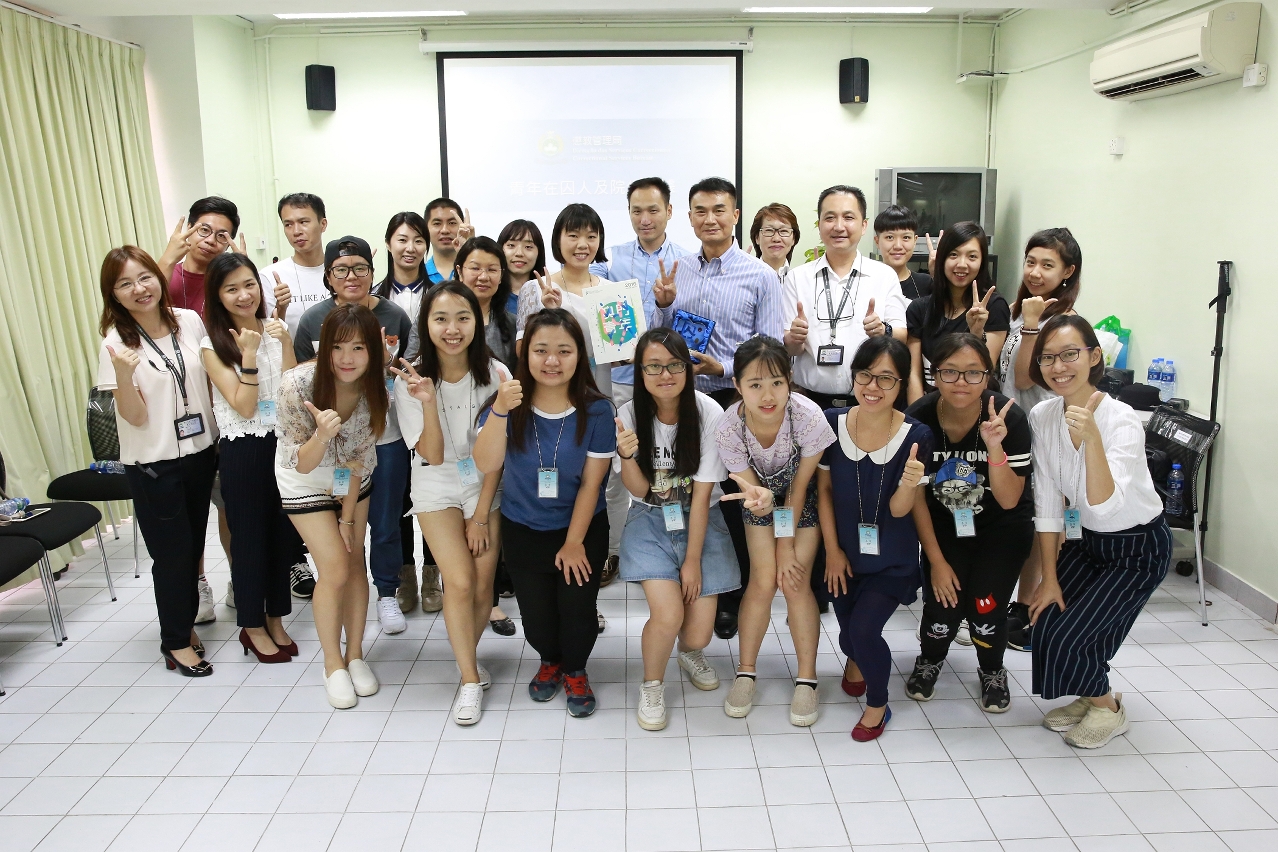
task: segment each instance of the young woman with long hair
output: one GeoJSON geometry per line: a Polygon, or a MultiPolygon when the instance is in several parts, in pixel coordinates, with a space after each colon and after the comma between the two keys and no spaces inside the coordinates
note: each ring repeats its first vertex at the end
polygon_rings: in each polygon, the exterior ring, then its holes
{"type": "Polygon", "coordinates": [[[211,675],[213,666],[203,659],[204,649],[193,629],[199,605],[198,581],[205,540],[212,485],[216,469],[214,412],[199,347],[206,330],[197,312],[172,306],[166,278],[153,258],[136,246],[125,246],[109,251],[101,266],[100,285],[104,305],[99,327],[103,339],[96,386],[113,392],[121,456],[133,496],[138,526],[153,560],[152,575],[161,636],[160,650],[168,668],[190,678],[211,675]]]}
{"type": "Polygon", "coordinates": [[[481,416],[482,428],[473,450],[478,470],[492,476],[504,467],[501,515],[505,552],[528,641],[541,657],[541,665],[528,688],[533,701],[549,701],[563,684],[571,716],[589,716],[597,706],[585,669],[597,636],[596,607],[600,570],[607,555],[608,527],[604,490],[609,465],[617,447],[612,402],[599,391],[592,378],[582,329],[570,313],[561,309],[544,309],[530,316],[525,327],[524,345],[514,380],[506,381],[481,416]]]}
{"type": "Polygon", "coordinates": [[[299,652],[281,620],[291,613],[290,576],[293,566],[306,563],[302,542],[295,527],[281,511],[281,500],[274,472],[280,384],[284,373],[297,365],[286,322],[267,318],[258,270],[247,256],[230,252],[213,259],[206,272],[204,318],[208,334],[201,342],[203,362],[213,386],[213,408],[219,431],[219,468],[224,510],[231,533],[230,561],[240,644],[264,663],[287,662],[299,652]]]}
{"type": "Polygon", "coordinates": [[[415,365],[403,360],[404,370],[397,370],[395,405],[402,432],[414,451],[411,473],[412,510],[443,577],[443,612],[448,635],[462,678],[452,713],[458,725],[474,725],[481,717],[482,690],[492,685],[487,671],[477,663],[476,653],[491,607],[493,580],[501,537],[500,514],[492,511],[499,507],[500,472],[485,476],[476,466],[473,453],[480,407],[511,374],[492,357],[480,331],[483,312],[474,293],[458,281],[447,281],[431,288],[423,299],[418,332],[423,345],[415,365]]]}
{"type": "Polygon", "coordinates": [[[517,313],[519,296],[524,286],[536,275],[548,275],[543,235],[535,222],[525,219],[517,219],[508,223],[501,231],[496,241],[501,248],[506,259],[510,278],[511,290],[505,308],[511,314],[517,313]]]}
{"type": "Polygon", "coordinates": [[[363,659],[363,635],[367,616],[369,589],[365,574],[365,542],[373,471],[377,463],[376,443],[386,424],[389,401],[383,380],[385,357],[381,326],[371,310],[356,302],[333,307],[322,323],[316,357],[284,374],[279,393],[275,473],[285,513],[289,514],[315,562],[319,575],[312,601],[314,620],[323,652],[325,688],[329,703],[338,710],[355,706],[359,697],[377,693],[378,679],[363,659]],[[345,631],[345,652],[340,640],[345,631]]]}
{"type": "Polygon", "coordinates": [[[741,500],[751,571],[739,614],[740,654],[737,674],[724,706],[728,716],[743,719],[753,707],[757,660],[770,620],[771,604],[779,587],[785,598],[798,666],[789,720],[795,726],[811,726],[818,718],[816,657],[820,631],[818,605],[809,581],[819,542],[815,473],[823,451],[837,439],[817,404],[791,390],[791,358],[780,341],[760,334],[744,342],[735,352],[733,382],[742,400],[728,407],[715,432],[721,458],[742,491],[724,496],[722,500],[741,500]]]}
{"type": "Polygon", "coordinates": [[[637,342],[634,359],[639,376],[632,401],[622,406],[617,416],[619,473],[632,498],[620,549],[620,576],[624,581],[640,583],[651,611],[642,633],[644,674],[637,714],[639,726],[647,730],[662,730],[667,723],[664,689],[665,669],[677,639],[679,667],[688,673],[695,688],[708,691],[719,688],[719,677],[702,652],[712,637],[718,594],[740,587],[740,572],[722,512],[717,509],[727,471],[719,458],[714,436],[723,411],[712,398],[694,389],[692,359],[681,335],[667,327],[649,329],[637,342]]]}

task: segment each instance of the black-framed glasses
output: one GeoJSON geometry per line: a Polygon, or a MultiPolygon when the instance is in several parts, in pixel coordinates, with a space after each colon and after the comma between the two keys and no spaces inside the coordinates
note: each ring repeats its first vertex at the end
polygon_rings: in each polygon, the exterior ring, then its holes
{"type": "Polygon", "coordinates": [[[853,377],[856,384],[863,386],[867,386],[874,382],[882,390],[892,390],[900,381],[899,377],[889,374],[873,374],[867,370],[862,370],[854,373],[853,377]]]}
{"type": "Polygon", "coordinates": [[[196,229],[196,233],[202,241],[211,237],[215,237],[215,242],[221,245],[228,245],[232,237],[229,231],[223,230],[216,230],[208,224],[199,224],[196,229]]]}
{"type": "Polygon", "coordinates": [[[759,232],[761,236],[766,238],[779,237],[786,239],[791,238],[795,232],[791,229],[787,228],[764,228],[759,232]]]}
{"type": "Polygon", "coordinates": [[[357,278],[361,278],[370,274],[372,270],[372,266],[365,264],[358,264],[351,266],[335,266],[330,269],[331,276],[338,280],[345,280],[350,274],[354,274],[357,278]]]}
{"type": "Polygon", "coordinates": [[[1071,363],[1076,362],[1084,351],[1088,351],[1094,347],[1083,347],[1079,348],[1071,348],[1063,350],[1060,353],[1054,354],[1043,353],[1036,359],[1040,367],[1049,367],[1053,365],[1057,359],[1065,363],[1071,363]]]}
{"type": "Polygon", "coordinates": [[[956,383],[961,376],[966,384],[972,385],[981,384],[989,375],[991,371],[983,370],[972,370],[962,371],[948,368],[934,369],[934,373],[939,380],[948,384],[956,383]]]}
{"type": "Polygon", "coordinates": [[[679,361],[666,364],[654,364],[656,363],[643,364],[641,368],[643,373],[648,376],[656,377],[661,375],[663,371],[668,372],[673,376],[684,373],[687,367],[686,363],[679,361]]]}

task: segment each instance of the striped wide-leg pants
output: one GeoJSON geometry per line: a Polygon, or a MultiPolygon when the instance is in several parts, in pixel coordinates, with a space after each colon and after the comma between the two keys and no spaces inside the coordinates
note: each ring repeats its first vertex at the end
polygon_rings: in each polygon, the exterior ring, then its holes
{"type": "Polygon", "coordinates": [[[1140,612],[1169,569],[1172,547],[1171,532],[1161,516],[1150,523],[1116,533],[1099,533],[1084,529],[1082,540],[1066,541],[1058,557],[1057,574],[1066,608],[1063,612],[1054,605],[1043,611],[1033,629],[1033,692],[1046,699],[1068,696],[1098,697],[1110,693],[1108,661],[1115,656],[1140,612]]]}

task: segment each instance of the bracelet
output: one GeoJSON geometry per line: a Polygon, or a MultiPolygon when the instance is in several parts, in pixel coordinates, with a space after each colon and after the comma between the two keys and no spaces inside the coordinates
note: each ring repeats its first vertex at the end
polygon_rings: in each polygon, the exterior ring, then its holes
{"type": "Polygon", "coordinates": [[[634,460],[637,454],[633,454],[630,456],[625,456],[618,452],[617,453],[618,457],[623,460],[634,460]]]}
{"type": "Polygon", "coordinates": [[[353,520],[349,521],[339,518],[338,521],[339,525],[345,525],[354,527],[355,523],[353,520]]]}
{"type": "Polygon", "coordinates": [[[1006,466],[1009,460],[1007,455],[1005,452],[1003,462],[996,463],[987,460],[988,466],[992,468],[1006,466]]]}
{"type": "Polygon", "coordinates": [[[259,386],[259,382],[247,382],[240,378],[240,384],[256,387],[259,386]]]}
{"type": "Polygon", "coordinates": [[[255,375],[259,373],[259,368],[241,368],[241,373],[245,375],[255,375]]]}
{"type": "Polygon", "coordinates": [[[485,522],[480,522],[472,519],[472,522],[477,525],[483,527],[487,527],[489,523],[485,522]]]}
{"type": "Polygon", "coordinates": [[[1039,334],[1040,330],[1039,328],[1027,329],[1029,328],[1022,328],[1021,333],[1023,335],[1035,335],[1039,334]]]}
{"type": "Polygon", "coordinates": [[[490,413],[492,416],[496,416],[503,419],[509,417],[509,412],[502,414],[495,411],[495,409],[490,409],[490,413]]]}

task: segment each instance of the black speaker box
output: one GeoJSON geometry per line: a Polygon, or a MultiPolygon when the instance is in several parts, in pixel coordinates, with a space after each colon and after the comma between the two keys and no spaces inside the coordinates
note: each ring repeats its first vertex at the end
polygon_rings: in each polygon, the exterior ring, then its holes
{"type": "Polygon", "coordinates": [[[335,70],[334,66],[318,65],[308,65],[305,70],[307,110],[335,111],[336,106],[335,93],[335,70]]]}
{"type": "Polygon", "coordinates": [[[841,60],[839,64],[839,95],[841,104],[859,104],[868,102],[869,65],[867,59],[860,57],[841,60]]]}

